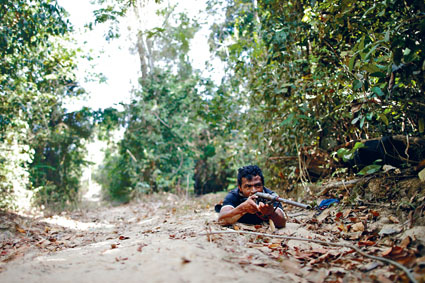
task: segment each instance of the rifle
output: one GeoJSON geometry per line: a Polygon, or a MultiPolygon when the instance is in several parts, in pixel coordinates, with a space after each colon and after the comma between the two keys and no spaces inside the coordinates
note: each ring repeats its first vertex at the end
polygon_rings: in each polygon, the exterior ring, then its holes
{"type": "Polygon", "coordinates": [[[271,194],[259,192],[255,193],[255,194],[257,197],[257,202],[261,202],[271,204],[269,203],[277,202],[277,201],[282,203],[291,205],[299,207],[305,209],[311,209],[311,206],[309,205],[297,202],[282,198],[275,194],[271,194]]]}

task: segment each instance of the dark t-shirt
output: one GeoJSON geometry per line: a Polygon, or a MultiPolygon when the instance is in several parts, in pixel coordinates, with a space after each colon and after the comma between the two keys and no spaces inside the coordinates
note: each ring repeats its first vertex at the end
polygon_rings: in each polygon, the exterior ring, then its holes
{"type": "MultiPolygon", "coordinates": [[[[246,201],[247,198],[242,195],[239,190],[239,188],[236,188],[228,193],[223,202],[223,207],[227,205],[229,205],[233,207],[237,207],[238,206],[245,201],[246,201]]],[[[250,224],[261,224],[264,220],[260,218],[257,214],[256,214],[245,213],[238,221],[238,222],[250,224]]],[[[263,193],[274,194],[274,192],[264,187],[263,189],[263,193]]],[[[274,207],[276,208],[277,207],[283,209],[281,203],[279,202],[274,202],[274,207]]]]}

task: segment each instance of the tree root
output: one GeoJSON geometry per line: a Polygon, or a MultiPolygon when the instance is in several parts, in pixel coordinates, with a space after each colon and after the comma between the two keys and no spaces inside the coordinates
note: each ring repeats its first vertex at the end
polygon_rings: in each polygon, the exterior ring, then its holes
{"type": "Polygon", "coordinates": [[[284,239],[288,240],[292,240],[303,241],[311,242],[323,245],[342,247],[349,248],[354,250],[363,256],[376,260],[382,261],[382,262],[391,264],[395,266],[404,271],[407,276],[411,282],[416,283],[418,282],[413,276],[411,272],[404,266],[399,263],[389,259],[381,257],[368,254],[360,250],[360,249],[353,245],[344,244],[340,243],[335,243],[318,240],[297,237],[278,235],[269,234],[256,232],[246,231],[239,231],[228,230],[224,231],[209,231],[198,235],[204,235],[209,236],[215,234],[227,234],[231,233],[242,234],[246,234],[284,239]]]}

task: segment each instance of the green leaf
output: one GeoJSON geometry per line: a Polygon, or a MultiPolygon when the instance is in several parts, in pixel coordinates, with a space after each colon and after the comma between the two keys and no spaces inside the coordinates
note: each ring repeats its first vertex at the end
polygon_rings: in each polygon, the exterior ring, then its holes
{"type": "Polygon", "coordinates": [[[386,77],[386,74],[383,72],[374,72],[370,74],[371,77],[375,77],[384,78],[386,77]]]}
{"type": "Polygon", "coordinates": [[[369,60],[369,58],[372,54],[377,48],[379,45],[380,44],[375,44],[371,49],[366,55],[364,58],[364,60],[369,60]]]}
{"type": "Polygon", "coordinates": [[[363,87],[363,83],[359,80],[355,80],[353,84],[353,89],[356,90],[361,89],[363,87]]]}
{"type": "Polygon", "coordinates": [[[380,72],[380,70],[378,66],[374,64],[367,64],[363,66],[362,69],[370,73],[376,73],[380,72]]]}
{"type": "Polygon", "coordinates": [[[362,130],[365,121],[365,117],[363,116],[360,121],[360,124],[359,126],[362,130]]]}
{"type": "Polygon", "coordinates": [[[351,125],[352,123],[353,125],[357,123],[361,117],[362,116],[359,116],[355,118],[351,121],[351,125]]]}
{"type": "Polygon", "coordinates": [[[295,114],[294,113],[290,113],[292,114],[289,114],[287,119],[286,119],[280,123],[280,126],[283,126],[291,123],[294,118],[295,114]]]}
{"type": "Polygon", "coordinates": [[[349,150],[346,148],[340,148],[337,152],[337,156],[341,158],[345,155],[349,153],[349,150]]]}
{"type": "Polygon", "coordinates": [[[370,121],[371,121],[373,117],[373,113],[369,112],[371,113],[368,113],[366,114],[366,118],[370,121]]]}
{"type": "Polygon", "coordinates": [[[382,167],[382,165],[372,164],[365,167],[360,171],[356,174],[361,175],[367,175],[375,173],[379,171],[382,167]]]}
{"type": "Polygon", "coordinates": [[[424,122],[424,118],[420,118],[418,122],[419,130],[420,133],[424,133],[425,124],[424,122]]]}
{"type": "Polygon", "coordinates": [[[407,48],[403,51],[403,55],[406,56],[407,56],[411,53],[411,49],[407,48]]]}
{"type": "Polygon", "coordinates": [[[354,68],[355,61],[357,56],[357,54],[354,54],[350,60],[349,59],[349,64],[348,66],[350,71],[352,71],[354,68]]]}
{"type": "Polygon", "coordinates": [[[342,148],[337,151],[337,155],[338,157],[343,159],[344,162],[346,162],[350,160],[354,157],[354,150],[350,150],[346,148],[342,148]]]}
{"type": "Polygon", "coordinates": [[[356,142],[353,148],[353,150],[358,150],[356,149],[363,148],[365,145],[361,142],[356,142]]]}
{"type": "Polygon", "coordinates": [[[365,37],[364,35],[361,39],[360,44],[359,42],[358,50],[360,50],[360,51],[364,49],[365,43],[365,37]]]}
{"type": "Polygon", "coordinates": [[[389,122],[385,114],[379,114],[379,115],[378,117],[383,121],[386,126],[390,125],[389,124],[389,122]]]}
{"type": "Polygon", "coordinates": [[[385,40],[385,42],[389,42],[390,38],[390,30],[389,28],[385,34],[384,42],[385,40]]]}
{"type": "Polygon", "coordinates": [[[376,86],[372,88],[371,91],[377,95],[379,96],[383,96],[386,94],[378,87],[376,86]]]}
{"type": "Polygon", "coordinates": [[[346,162],[352,159],[354,155],[354,154],[353,152],[349,152],[348,154],[343,155],[343,157],[342,157],[344,161],[345,162],[346,162]]]}

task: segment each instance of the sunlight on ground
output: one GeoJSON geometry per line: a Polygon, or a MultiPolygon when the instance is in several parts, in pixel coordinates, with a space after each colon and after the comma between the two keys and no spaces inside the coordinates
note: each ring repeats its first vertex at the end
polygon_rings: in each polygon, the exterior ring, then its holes
{"type": "Polygon", "coordinates": [[[63,262],[67,260],[64,258],[51,258],[47,256],[41,256],[36,258],[37,261],[52,262],[63,262]]]}
{"type": "Polygon", "coordinates": [[[43,219],[43,221],[48,223],[58,225],[67,228],[76,230],[85,231],[92,229],[99,228],[112,228],[115,226],[111,224],[93,223],[94,222],[88,223],[73,220],[62,216],[55,215],[50,218],[43,219]]]}

